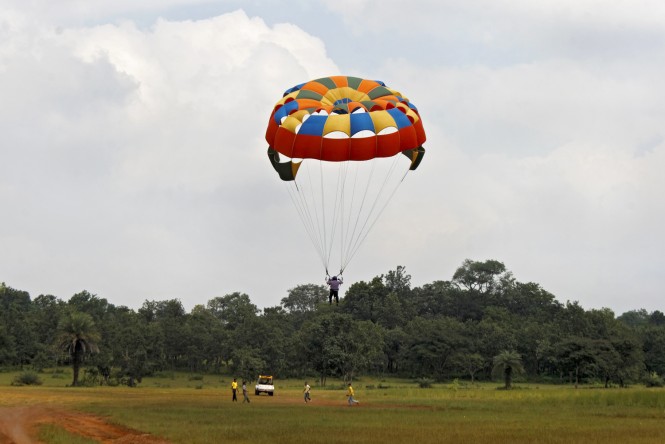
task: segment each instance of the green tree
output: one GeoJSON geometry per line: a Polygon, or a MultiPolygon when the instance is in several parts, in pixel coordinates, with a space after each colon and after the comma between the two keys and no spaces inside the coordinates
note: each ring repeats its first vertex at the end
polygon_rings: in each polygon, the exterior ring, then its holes
{"type": "Polygon", "coordinates": [[[171,369],[175,369],[182,365],[186,365],[182,361],[185,359],[187,348],[191,343],[187,328],[187,320],[189,316],[186,312],[180,300],[176,299],[152,302],[146,300],[139,312],[144,319],[148,320],[150,325],[154,325],[158,332],[161,346],[160,354],[163,356],[163,360],[169,365],[171,369]]]}
{"type": "Polygon", "coordinates": [[[9,363],[14,362],[16,355],[14,340],[13,336],[8,333],[5,325],[0,325],[0,363],[9,363]]]}
{"type": "Polygon", "coordinates": [[[442,315],[454,316],[453,311],[450,307],[450,292],[458,289],[447,281],[436,281],[413,289],[409,292],[408,297],[404,302],[405,315],[409,321],[417,316],[427,318],[431,318],[442,315]]]}
{"type": "Polygon", "coordinates": [[[252,380],[260,374],[264,374],[266,364],[259,351],[252,347],[243,346],[234,349],[231,354],[232,363],[232,369],[235,374],[240,375],[241,379],[248,380],[252,380]]]}
{"type": "Polygon", "coordinates": [[[219,297],[214,298],[208,301],[207,307],[213,314],[217,318],[229,329],[235,329],[237,325],[241,324],[247,319],[255,317],[259,311],[256,305],[252,303],[248,295],[244,293],[234,292],[234,293],[219,297]]]}
{"type": "Polygon", "coordinates": [[[359,281],[351,285],[346,293],[343,303],[340,307],[341,311],[352,315],[355,319],[362,320],[368,320],[376,323],[385,299],[390,290],[384,285],[381,277],[376,277],[370,282],[359,281]]]}
{"type": "Polygon", "coordinates": [[[641,332],[644,355],[644,363],[646,370],[649,374],[655,372],[660,375],[665,375],[665,327],[661,326],[650,326],[641,332]]]}
{"type": "Polygon", "coordinates": [[[490,293],[496,289],[503,280],[509,280],[511,276],[510,272],[506,272],[506,268],[504,264],[495,260],[487,260],[483,262],[473,261],[467,258],[456,271],[453,276],[452,282],[469,291],[476,291],[482,293],[490,293]]]}
{"type": "Polygon", "coordinates": [[[51,295],[41,295],[33,300],[32,307],[32,328],[36,336],[37,348],[37,354],[33,362],[33,367],[40,369],[49,366],[55,366],[60,356],[60,351],[53,348],[51,343],[57,332],[58,327],[58,323],[61,318],[66,306],[64,302],[51,295]]]}
{"type": "Polygon", "coordinates": [[[334,374],[351,380],[357,372],[367,369],[374,365],[380,365],[383,343],[380,327],[370,322],[355,321],[350,315],[327,311],[305,323],[299,333],[300,356],[305,359],[309,366],[319,373],[321,384],[325,385],[326,378],[334,374]]]}
{"type": "Polygon", "coordinates": [[[403,349],[401,359],[404,368],[410,370],[413,376],[422,377],[434,377],[438,379],[444,378],[446,372],[454,368],[452,358],[456,350],[468,347],[469,342],[464,324],[453,318],[442,318],[434,319],[414,318],[405,328],[407,339],[403,349]]]}
{"type": "Polygon", "coordinates": [[[410,291],[411,287],[410,286],[411,275],[407,274],[404,266],[399,266],[394,270],[388,271],[387,275],[383,275],[384,284],[389,291],[397,294],[403,296],[410,291]]]}
{"type": "Polygon", "coordinates": [[[72,386],[79,386],[79,370],[86,354],[97,352],[99,349],[97,344],[100,339],[99,333],[96,329],[93,319],[89,314],[72,311],[64,316],[59,323],[57,341],[59,348],[67,352],[70,356],[73,370],[73,377],[72,386]]]}
{"type": "Polygon", "coordinates": [[[29,293],[11,288],[0,282],[0,325],[4,325],[5,329],[4,333],[6,346],[13,348],[0,353],[0,358],[5,360],[4,364],[15,365],[21,365],[30,364],[37,352],[36,336],[33,330],[33,323],[31,319],[32,309],[29,293]]]}
{"type": "Polygon", "coordinates": [[[259,349],[268,369],[272,372],[271,374],[299,376],[303,375],[307,369],[302,366],[302,361],[297,360],[297,345],[296,325],[292,320],[292,315],[285,312],[281,307],[265,308],[260,320],[265,333],[265,341],[262,341],[259,349]]]}
{"type": "Polygon", "coordinates": [[[504,387],[507,391],[512,388],[513,377],[515,373],[523,373],[524,371],[521,360],[520,354],[514,351],[503,351],[493,358],[493,373],[498,372],[502,373],[504,380],[504,387]]]}
{"type": "Polygon", "coordinates": [[[556,344],[556,353],[559,364],[562,371],[567,372],[574,377],[575,388],[578,387],[580,380],[595,364],[596,359],[593,340],[577,336],[569,336],[556,344]]]}
{"type": "Polygon", "coordinates": [[[112,365],[120,368],[120,375],[127,378],[126,383],[131,387],[135,386],[137,382],[141,382],[143,376],[147,375],[160,361],[158,354],[154,350],[161,350],[161,341],[153,339],[148,337],[150,327],[143,317],[126,307],[118,307],[110,310],[109,321],[113,326],[109,335],[102,337],[111,357],[108,361],[100,362],[100,368],[105,370],[106,376],[110,376],[110,369],[112,365]]]}
{"type": "Polygon", "coordinates": [[[68,304],[69,306],[74,308],[76,311],[90,314],[97,325],[102,321],[110,305],[107,300],[89,292],[84,290],[74,295],[69,299],[68,304]]]}
{"type": "Polygon", "coordinates": [[[387,330],[384,334],[384,353],[386,360],[386,370],[391,373],[397,373],[400,369],[400,357],[403,353],[403,349],[409,338],[402,328],[398,327],[396,328],[387,330]]]}
{"type": "Polygon", "coordinates": [[[474,383],[476,373],[486,367],[486,360],[478,353],[474,353],[463,350],[464,351],[459,351],[453,354],[451,360],[454,366],[461,369],[471,377],[471,382],[474,383]]]}
{"type": "Polygon", "coordinates": [[[315,311],[318,305],[327,301],[328,292],[323,285],[309,284],[302,284],[288,290],[288,296],[281,299],[281,304],[287,312],[297,314],[303,314],[315,311]]]}

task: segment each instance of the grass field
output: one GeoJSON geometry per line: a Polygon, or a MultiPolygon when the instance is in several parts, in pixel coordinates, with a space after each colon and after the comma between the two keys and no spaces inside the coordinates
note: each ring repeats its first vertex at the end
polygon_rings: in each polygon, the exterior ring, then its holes
{"type": "MultiPolygon", "coordinates": [[[[69,373],[41,374],[42,386],[10,387],[15,373],[0,373],[0,409],[5,412],[24,411],[28,416],[36,408],[46,409],[40,413],[44,419],[58,412],[82,412],[88,416],[69,416],[60,421],[43,421],[31,426],[43,442],[99,442],[103,433],[85,433],[76,441],[72,424],[84,425],[83,418],[94,417],[99,422],[149,434],[156,438],[176,443],[291,443],[300,441],[310,443],[386,443],[390,442],[443,443],[509,442],[516,443],[665,443],[665,389],[636,387],[625,389],[575,388],[568,386],[518,384],[513,391],[497,390],[499,383],[483,383],[472,387],[456,384],[436,384],[431,388],[419,388],[415,382],[404,380],[363,378],[353,383],[360,406],[350,407],[346,404],[345,391],[341,381],[329,380],[326,388],[319,387],[311,379],[313,402],[306,405],[302,398],[302,380],[277,380],[275,397],[250,395],[251,404],[231,403],[230,377],[206,375],[201,379],[182,374],[145,378],[139,388],[116,387],[68,388],[69,373]]],[[[122,442],[144,442],[137,439],[122,442]]]]}

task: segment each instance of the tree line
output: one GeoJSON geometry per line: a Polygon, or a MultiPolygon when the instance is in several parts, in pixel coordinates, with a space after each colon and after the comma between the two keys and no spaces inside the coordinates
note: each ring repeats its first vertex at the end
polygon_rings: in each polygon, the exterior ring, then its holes
{"type": "Polygon", "coordinates": [[[85,290],[64,301],[52,295],[40,295],[32,300],[28,293],[0,283],[0,366],[39,370],[65,364],[74,366],[73,386],[81,383],[78,374],[80,367],[97,381],[136,384],[142,377],[157,372],[183,370],[194,373],[231,373],[252,380],[260,373],[281,377],[318,377],[324,385],[327,377],[339,377],[349,380],[361,374],[388,375],[444,381],[457,378],[471,381],[492,379],[492,370],[501,367],[504,374],[519,370],[526,380],[578,384],[594,382],[607,386],[643,382],[660,386],[665,369],[665,316],[661,311],[632,310],[617,317],[609,308],[585,310],[576,302],[562,303],[536,283],[517,281],[502,262],[465,260],[450,279],[412,288],[409,275],[402,266],[369,280],[351,284],[338,306],[328,304],[328,289],[321,285],[306,284],[290,289],[278,305],[259,310],[247,294],[237,292],[214,298],[186,312],[180,299],[145,301],[138,310],[116,305],[85,290]]]}

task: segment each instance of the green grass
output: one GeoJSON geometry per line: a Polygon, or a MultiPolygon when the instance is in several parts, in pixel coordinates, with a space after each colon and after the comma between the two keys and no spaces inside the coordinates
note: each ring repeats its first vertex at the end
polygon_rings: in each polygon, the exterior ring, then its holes
{"type": "Polygon", "coordinates": [[[97,441],[85,438],[67,431],[57,426],[50,424],[44,424],[39,427],[38,437],[42,441],[51,444],[96,444],[97,441]]]}
{"type": "Polygon", "coordinates": [[[42,373],[43,387],[10,387],[9,383],[14,375],[0,374],[0,405],[24,405],[33,403],[92,412],[109,421],[163,437],[177,443],[235,442],[240,443],[289,443],[300,441],[311,443],[374,443],[378,442],[471,443],[486,441],[520,443],[665,443],[665,388],[596,389],[528,384],[520,384],[512,391],[496,390],[500,383],[464,384],[435,384],[430,388],[419,388],[417,382],[408,380],[364,378],[353,383],[360,407],[347,407],[343,382],[330,379],[325,390],[310,379],[313,402],[306,406],[302,399],[303,380],[277,380],[275,397],[250,395],[251,404],[231,403],[230,377],[206,375],[201,379],[190,380],[191,375],[176,373],[168,377],[145,378],[139,388],[115,387],[65,388],[62,379],[53,379],[42,373]]]}

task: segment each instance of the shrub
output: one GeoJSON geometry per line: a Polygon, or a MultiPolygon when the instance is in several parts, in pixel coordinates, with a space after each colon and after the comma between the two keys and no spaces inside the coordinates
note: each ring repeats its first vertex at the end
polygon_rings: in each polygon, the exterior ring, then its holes
{"type": "Polygon", "coordinates": [[[32,385],[41,385],[42,383],[37,373],[32,371],[26,371],[16,376],[11,384],[15,386],[32,385]]]}
{"type": "Polygon", "coordinates": [[[460,383],[458,378],[455,378],[449,386],[449,389],[456,391],[460,388],[460,383]]]}
{"type": "Polygon", "coordinates": [[[648,387],[663,387],[665,384],[662,377],[660,377],[655,371],[650,373],[647,377],[645,381],[645,386],[648,387]]]}
{"type": "Polygon", "coordinates": [[[420,388],[431,388],[434,382],[434,380],[427,378],[419,378],[416,382],[420,388]]]}

